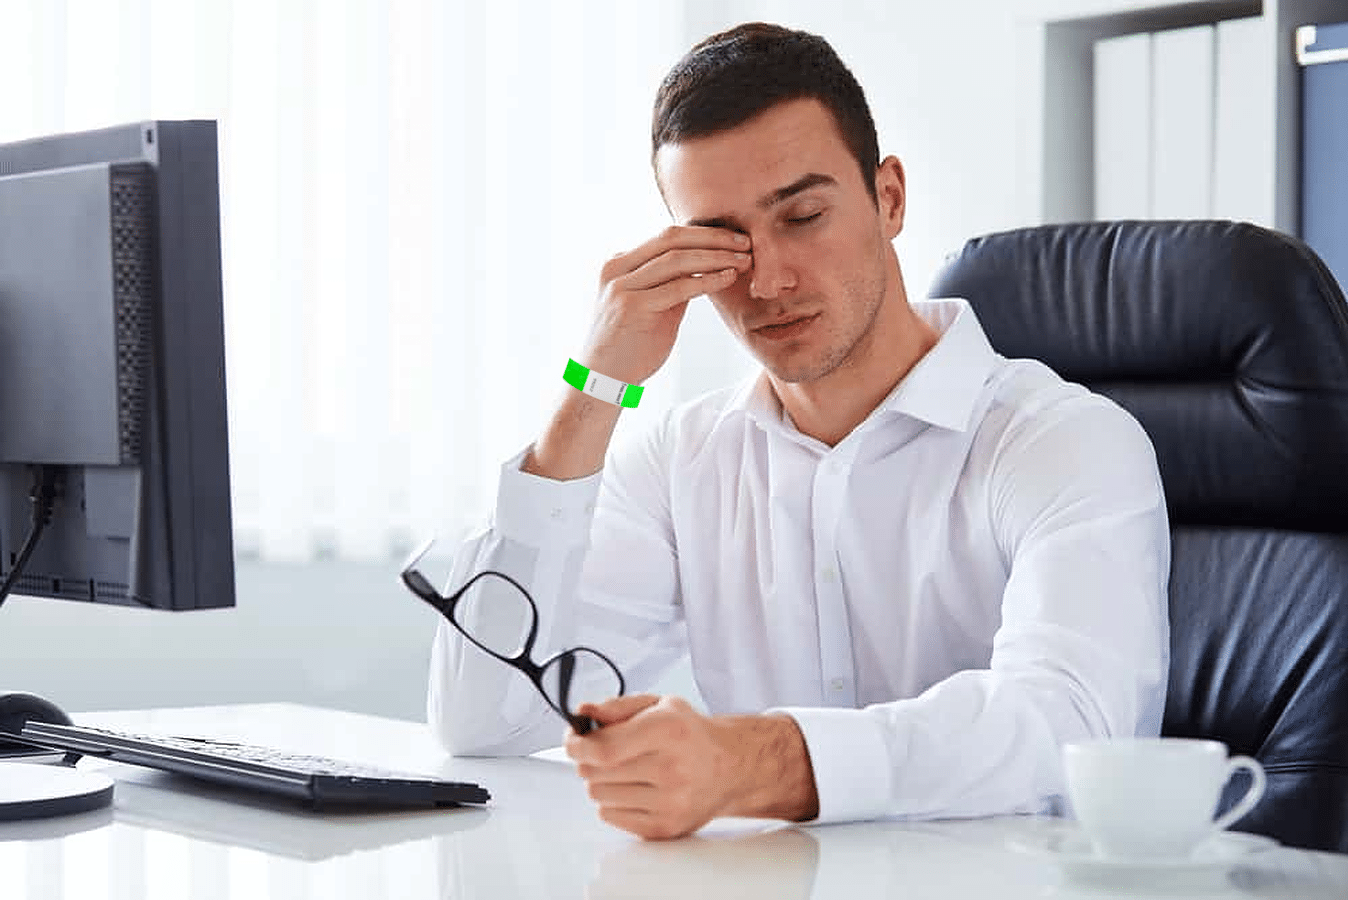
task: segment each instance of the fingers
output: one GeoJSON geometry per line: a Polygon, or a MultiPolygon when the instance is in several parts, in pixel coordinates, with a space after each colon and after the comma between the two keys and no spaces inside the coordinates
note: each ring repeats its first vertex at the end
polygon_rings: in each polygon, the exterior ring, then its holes
{"type": "Polygon", "coordinates": [[[686,785],[669,785],[658,778],[659,762],[653,754],[623,769],[632,771],[631,780],[620,780],[615,777],[587,778],[587,793],[597,806],[600,818],[611,824],[648,839],[666,839],[686,836],[704,824],[707,818],[696,811],[686,785]],[[648,775],[641,774],[642,769],[648,770],[648,775]]]}
{"type": "Polygon", "coordinates": [[[590,785],[592,798],[602,800],[614,795],[609,791],[628,792],[638,789],[652,790],[666,781],[676,771],[667,760],[662,759],[658,751],[650,751],[615,765],[599,766],[582,763],[578,765],[577,772],[590,785]],[[601,796],[594,791],[604,792],[605,796],[601,796]]]}
{"type": "Polygon", "coordinates": [[[659,789],[655,784],[648,782],[610,782],[593,780],[588,782],[587,788],[590,798],[606,809],[620,809],[638,811],[649,811],[657,807],[660,801],[659,789]]]}
{"type": "Polygon", "coordinates": [[[616,697],[598,704],[586,703],[576,710],[576,714],[594,719],[601,725],[609,725],[629,719],[643,710],[655,705],[660,699],[657,695],[639,694],[616,697]]]}
{"type": "Polygon", "coordinates": [[[604,269],[604,280],[608,281],[634,272],[656,258],[673,251],[686,250],[717,251],[722,255],[714,257],[706,256],[708,260],[719,259],[722,263],[709,265],[704,268],[689,270],[688,275],[695,271],[706,272],[732,264],[736,252],[746,253],[751,249],[748,236],[727,229],[696,226],[670,226],[655,237],[633,249],[615,256],[604,269]]]}
{"type": "Polygon", "coordinates": [[[580,736],[573,729],[566,734],[564,745],[568,756],[580,766],[601,766],[608,769],[622,765],[652,751],[669,738],[659,721],[647,723],[639,715],[658,706],[662,698],[652,695],[635,695],[615,699],[599,704],[585,704],[576,710],[577,714],[595,719],[602,727],[580,736]]]}
{"type": "Polygon", "coordinates": [[[600,807],[598,817],[609,824],[627,831],[647,840],[671,840],[685,837],[696,831],[699,825],[676,823],[671,822],[658,815],[646,810],[635,810],[600,807]]]}
{"type": "Polygon", "coordinates": [[[609,295],[640,296],[643,307],[655,312],[666,310],[688,301],[701,294],[724,290],[752,266],[748,238],[725,229],[675,226],[632,251],[615,257],[606,268],[601,278],[609,295]]]}
{"type": "Polygon", "coordinates": [[[749,252],[698,248],[668,250],[650,259],[631,272],[614,280],[615,286],[635,290],[648,290],[678,279],[708,277],[727,272],[738,273],[747,269],[751,260],[749,252]]]}
{"type": "Polygon", "coordinates": [[[565,745],[604,821],[647,838],[670,838],[688,835],[716,816],[726,806],[725,759],[711,732],[712,722],[679,697],[639,695],[583,706],[578,712],[607,720],[611,723],[583,737],[572,732],[565,745]]]}
{"type": "MultiPolygon", "coordinates": [[[[700,295],[723,291],[730,287],[741,274],[738,269],[730,268],[702,275],[686,275],[663,283],[641,292],[643,301],[647,309],[654,313],[663,312],[687,303],[700,295]]],[[[616,281],[614,286],[621,286],[616,281]]]]}
{"type": "Polygon", "coordinates": [[[612,770],[594,770],[582,765],[579,771],[586,781],[588,795],[596,803],[600,817],[607,822],[647,838],[672,838],[690,834],[713,817],[713,813],[706,805],[707,791],[693,772],[696,767],[692,759],[671,759],[657,750],[612,770]]]}
{"type": "Polygon", "coordinates": [[[729,229],[691,226],[673,226],[633,250],[614,257],[602,269],[599,303],[582,363],[611,377],[641,385],[663,365],[672,351],[688,303],[698,296],[726,291],[752,266],[750,239],[729,229]]]}
{"type": "Polygon", "coordinates": [[[604,714],[611,718],[608,724],[583,736],[573,731],[566,736],[566,753],[582,768],[581,777],[588,777],[586,767],[598,767],[613,772],[639,758],[677,744],[688,736],[690,725],[683,714],[693,711],[681,697],[623,697],[596,706],[584,705],[576,712],[586,716],[586,709],[598,714],[602,725],[604,714]]]}

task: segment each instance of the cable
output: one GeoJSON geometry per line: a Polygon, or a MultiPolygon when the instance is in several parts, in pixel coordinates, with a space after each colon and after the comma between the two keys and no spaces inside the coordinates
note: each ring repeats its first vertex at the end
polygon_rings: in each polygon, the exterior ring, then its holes
{"type": "Polygon", "coordinates": [[[62,471],[57,466],[43,465],[38,467],[29,496],[33,505],[31,530],[16,558],[8,576],[0,587],[0,606],[5,602],[13,586],[21,575],[41,535],[50,521],[62,478],[62,471]]]}

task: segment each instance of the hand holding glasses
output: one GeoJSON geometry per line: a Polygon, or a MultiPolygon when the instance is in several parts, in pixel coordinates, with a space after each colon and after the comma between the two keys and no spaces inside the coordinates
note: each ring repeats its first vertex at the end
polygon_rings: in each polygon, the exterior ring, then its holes
{"type": "Polygon", "coordinates": [[[491,570],[480,572],[450,596],[442,595],[420,568],[434,542],[430,541],[413,554],[400,573],[406,587],[438,611],[473,645],[529,677],[549,705],[581,735],[599,726],[597,722],[574,711],[587,702],[600,702],[625,693],[624,679],[614,663],[599,651],[583,646],[560,651],[540,663],[532,657],[538,628],[538,610],[530,594],[510,576],[491,570]]]}

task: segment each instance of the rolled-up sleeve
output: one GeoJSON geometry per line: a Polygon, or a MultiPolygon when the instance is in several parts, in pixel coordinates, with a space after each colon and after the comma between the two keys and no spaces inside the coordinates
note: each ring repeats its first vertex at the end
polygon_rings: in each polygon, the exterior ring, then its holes
{"type": "MultiPolygon", "coordinates": [[[[485,527],[460,544],[449,580],[452,589],[486,568],[506,573],[527,587],[539,611],[539,627],[534,650],[537,661],[564,647],[582,645],[596,648],[613,659],[625,676],[629,691],[651,684],[686,650],[678,597],[672,534],[667,515],[667,486],[661,465],[660,428],[627,439],[609,455],[602,473],[569,481],[555,481],[521,471],[528,447],[502,465],[494,513],[485,527]]],[[[524,755],[561,742],[566,726],[521,673],[467,643],[452,625],[440,621],[433,643],[427,695],[427,721],[445,748],[458,755],[524,755]]]]}

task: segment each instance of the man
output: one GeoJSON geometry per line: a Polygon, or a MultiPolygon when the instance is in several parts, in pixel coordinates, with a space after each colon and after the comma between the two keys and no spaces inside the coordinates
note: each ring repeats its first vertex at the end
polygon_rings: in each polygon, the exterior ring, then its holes
{"type": "MultiPolygon", "coordinates": [[[[632,694],[582,708],[603,727],[564,738],[603,820],[647,838],[681,837],[721,814],[822,822],[887,816],[969,816],[1038,810],[1063,790],[1059,748],[1072,739],[1158,733],[1167,674],[1168,529],[1153,451],[1140,426],[1118,407],[1032,362],[998,357],[963,301],[909,302],[892,240],[905,224],[905,174],[897,158],[882,159],[861,88],[822,38],[766,25],[746,25],[704,40],[673,68],[659,91],[653,125],[653,170],[675,225],[605,265],[597,315],[579,363],[621,382],[640,385],[667,361],[688,303],[705,294],[764,369],[755,379],[684,404],[629,448],[608,447],[622,407],[569,388],[538,441],[504,466],[493,524],[461,549],[451,581],[459,586],[481,569],[500,569],[528,586],[540,610],[540,646],[593,646],[611,657],[638,691],[687,650],[710,716],[679,699],[632,694]]],[[[557,742],[557,720],[526,681],[443,626],[433,653],[429,715],[444,744],[457,753],[526,753],[557,742]]]]}

